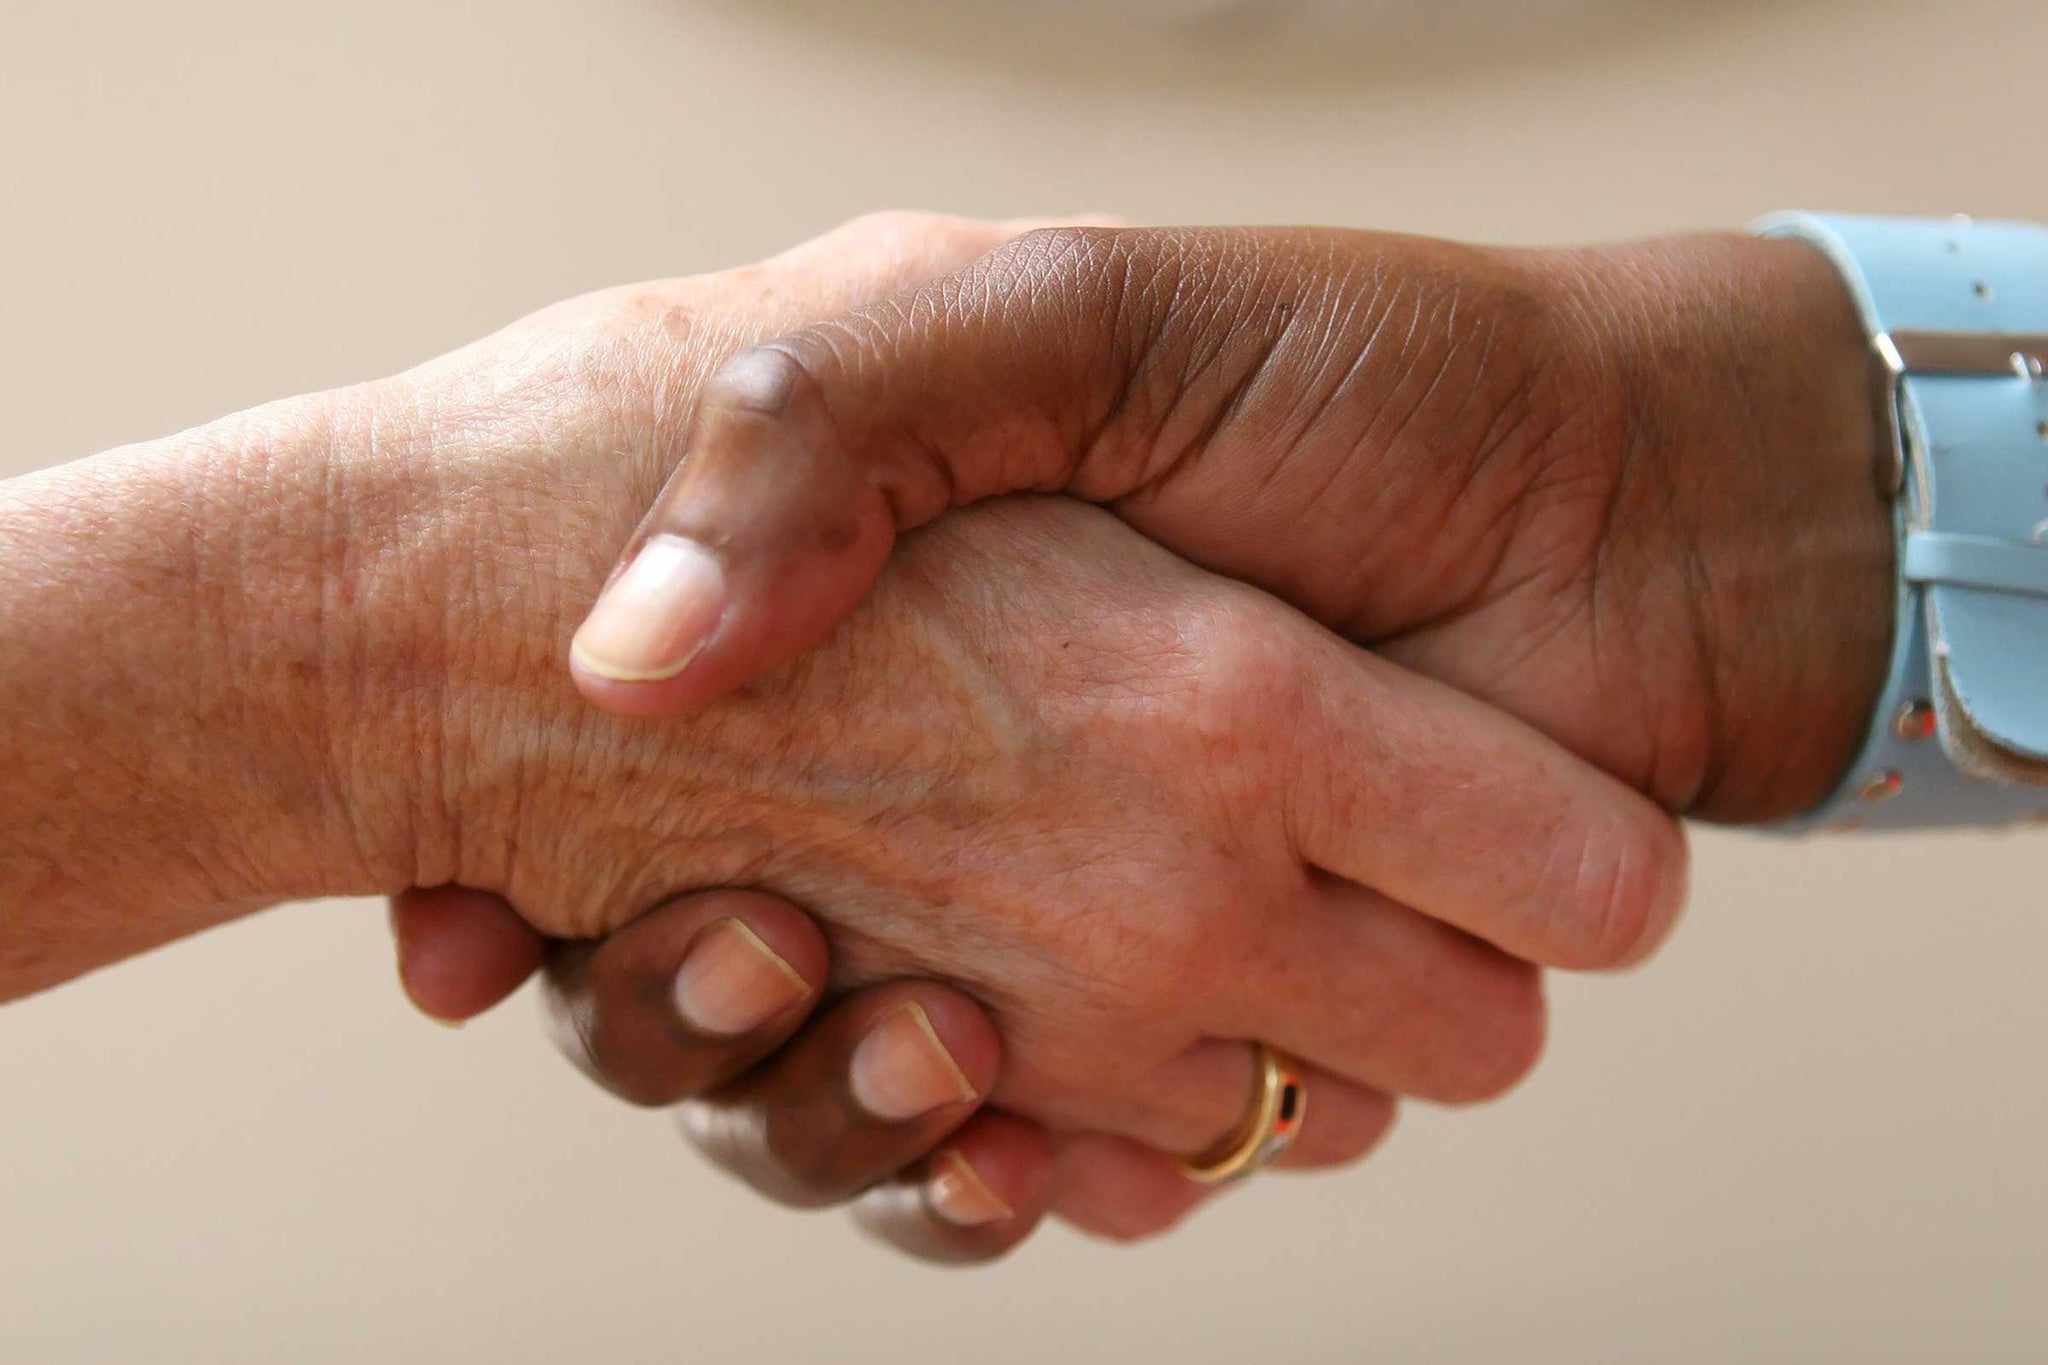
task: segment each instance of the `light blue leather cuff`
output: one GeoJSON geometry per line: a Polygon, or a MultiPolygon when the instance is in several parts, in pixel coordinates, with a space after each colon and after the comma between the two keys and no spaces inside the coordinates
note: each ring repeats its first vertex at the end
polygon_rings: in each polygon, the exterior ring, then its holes
{"type": "Polygon", "coordinates": [[[1847,282],[1890,378],[1900,535],[1898,609],[1890,672],[1868,738],[1842,786],[1820,809],[1786,828],[1915,828],[2000,825],[2048,819],[2048,381],[2048,227],[1962,218],[1930,220],[1790,213],[1761,220],[1758,234],[1806,240],[1828,254],[1847,282]]]}

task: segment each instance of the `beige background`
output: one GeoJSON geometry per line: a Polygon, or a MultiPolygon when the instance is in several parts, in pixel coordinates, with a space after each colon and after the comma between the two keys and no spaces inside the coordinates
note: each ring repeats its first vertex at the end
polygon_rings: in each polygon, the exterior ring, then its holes
{"type": "MultiPolygon", "coordinates": [[[[392,987],[380,914],[363,902],[287,909],[0,1014],[0,1360],[636,1361],[853,1359],[994,1361],[1984,1359],[2048,1356],[2048,1210],[2044,839],[1915,840],[1802,848],[1712,834],[1700,839],[1694,917],[1661,960],[1631,978],[1559,982],[1552,1058],[1527,1089],[1488,1111],[1412,1114],[1380,1158],[1354,1173],[1247,1189],[1166,1242],[1124,1251],[1053,1233],[996,1272],[941,1275],[872,1251],[838,1218],[771,1211],[698,1169],[657,1118],[608,1105],[546,1048],[527,999],[458,1034],[418,1023],[392,987]]],[[[0,0],[0,472],[18,472],[287,392],[390,371],[571,290],[737,262],[875,206],[987,213],[1110,209],[1153,220],[1321,220],[1540,242],[1729,223],[1786,204],[2047,215],[2048,8],[2035,1],[1624,5],[1610,22],[1474,44],[1400,24],[1401,36],[1265,38],[1240,14],[1185,40],[1106,40],[946,21],[969,0],[868,20],[850,0],[782,6],[617,0],[342,4],[67,4],[0,0]]]]}

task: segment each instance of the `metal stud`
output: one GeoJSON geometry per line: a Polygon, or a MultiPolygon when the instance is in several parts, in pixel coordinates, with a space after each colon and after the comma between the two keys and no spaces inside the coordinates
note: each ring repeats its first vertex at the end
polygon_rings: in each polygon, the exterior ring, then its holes
{"type": "Polygon", "coordinates": [[[1891,799],[1899,794],[1903,787],[1903,776],[1897,770],[1886,770],[1871,777],[1859,791],[1858,799],[1867,804],[1877,804],[1891,799]]]}
{"type": "Polygon", "coordinates": [[[1931,703],[1925,700],[1912,700],[1903,705],[1894,720],[1894,732],[1900,739],[1912,743],[1924,742],[1935,735],[1937,726],[1935,711],[1931,703]]]}

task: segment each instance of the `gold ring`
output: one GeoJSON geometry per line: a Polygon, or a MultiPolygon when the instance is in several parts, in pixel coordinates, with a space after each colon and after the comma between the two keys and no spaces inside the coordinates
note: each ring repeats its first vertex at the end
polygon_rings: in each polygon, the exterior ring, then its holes
{"type": "Polygon", "coordinates": [[[1239,1127],[1206,1153],[1181,1162],[1182,1173],[1199,1183],[1214,1185],[1241,1178],[1275,1161],[1295,1139],[1305,1118],[1307,1098],[1299,1061],[1263,1043],[1254,1043],[1258,1066],[1258,1089],[1252,1105],[1239,1127]]]}

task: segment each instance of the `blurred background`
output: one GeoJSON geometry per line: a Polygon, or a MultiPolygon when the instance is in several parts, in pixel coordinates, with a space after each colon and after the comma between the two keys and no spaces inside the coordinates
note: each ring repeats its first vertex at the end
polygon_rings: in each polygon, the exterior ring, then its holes
{"type": "MultiPolygon", "coordinates": [[[[1353,1173],[1256,1181],[1161,1243],[1121,1250],[1054,1231],[997,1270],[942,1274],[871,1250],[840,1217],[775,1212],[699,1169],[659,1118],[613,1106],[558,1061],[525,997],[458,1033],[420,1022],[394,987],[381,911],[361,901],[287,908],[0,1012],[0,1360],[628,1362],[694,1360],[1428,1361],[2041,1359],[2048,1356],[2048,991],[2048,836],[1790,844],[1710,832],[1699,837],[1693,916],[1661,959],[1629,977],[1558,981],[1551,1058],[1525,1090],[1484,1111],[1411,1111],[1381,1156],[1353,1173]]],[[[571,291],[750,260],[875,207],[996,215],[1107,210],[1149,221],[1312,221],[1549,243],[1740,223],[1785,206],[2048,216],[2048,9],[2035,0],[1824,3],[1589,0],[1027,0],[644,0],[145,4],[0,1],[0,475],[25,471],[283,394],[391,372],[571,291]]]]}

